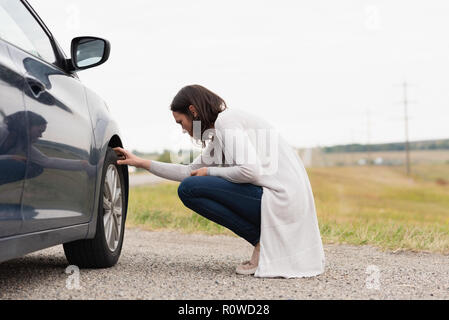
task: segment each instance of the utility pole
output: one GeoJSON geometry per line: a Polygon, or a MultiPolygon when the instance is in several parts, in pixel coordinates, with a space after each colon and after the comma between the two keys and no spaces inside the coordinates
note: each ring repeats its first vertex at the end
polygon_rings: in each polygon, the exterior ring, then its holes
{"type": "Polygon", "coordinates": [[[367,154],[367,161],[368,165],[372,165],[370,148],[371,140],[371,121],[370,110],[368,107],[367,112],[367,144],[366,148],[367,154]]]}
{"type": "Polygon", "coordinates": [[[410,176],[410,157],[409,136],[409,127],[408,120],[409,122],[408,113],[408,106],[407,89],[408,84],[405,80],[403,84],[402,83],[403,88],[404,100],[403,99],[404,111],[405,131],[405,142],[406,162],[406,170],[407,176],[410,176]]]}

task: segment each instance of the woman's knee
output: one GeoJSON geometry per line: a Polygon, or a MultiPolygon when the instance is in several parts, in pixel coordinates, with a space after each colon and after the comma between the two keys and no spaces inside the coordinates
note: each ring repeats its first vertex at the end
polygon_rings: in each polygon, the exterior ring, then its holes
{"type": "Polygon", "coordinates": [[[196,185],[198,185],[198,176],[191,176],[182,180],[178,187],[178,195],[180,199],[183,199],[187,197],[192,197],[192,192],[191,194],[192,188],[196,185]]]}

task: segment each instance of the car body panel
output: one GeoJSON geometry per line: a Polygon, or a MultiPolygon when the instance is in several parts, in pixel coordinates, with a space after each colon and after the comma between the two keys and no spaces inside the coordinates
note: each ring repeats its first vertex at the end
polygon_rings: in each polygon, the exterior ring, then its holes
{"type": "Polygon", "coordinates": [[[0,262],[16,258],[35,251],[43,249],[63,243],[73,241],[80,239],[80,235],[86,234],[88,228],[88,224],[81,224],[83,225],[78,225],[66,227],[20,235],[17,235],[0,239],[0,262]]]}
{"type": "MultiPolygon", "coordinates": [[[[0,111],[0,120],[9,115],[18,112],[27,113],[21,132],[26,133],[28,146],[25,154],[21,155],[25,158],[27,171],[23,173],[23,165],[17,172],[14,188],[10,188],[11,183],[0,184],[0,262],[55,245],[95,237],[103,165],[108,147],[123,146],[118,125],[111,115],[104,101],[79,81],[76,72],[63,70],[68,61],[56,41],[40,19],[25,0],[21,1],[51,38],[57,60],[54,64],[50,64],[4,40],[0,39],[0,111]],[[45,119],[46,125],[42,127],[42,138],[30,127],[31,113],[36,113],[35,119],[45,119]],[[56,158],[60,160],[58,164],[38,161],[33,153],[33,147],[46,158],[56,158]]],[[[125,216],[128,200],[129,177],[127,166],[120,166],[125,178],[125,216]]]]}
{"type": "Polygon", "coordinates": [[[47,122],[42,130],[31,125],[28,126],[29,136],[28,148],[30,152],[27,164],[27,175],[23,192],[22,203],[22,212],[24,219],[21,233],[27,233],[61,227],[88,222],[91,218],[94,199],[94,194],[96,178],[96,165],[88,163],[95,148],[91,122],[86,101],[84,86],[76,78],[69,76],[55,67],[13,46],[8,46],[11,56],[24,77],[24,101],[28,116],[28,121],[43,121],[47,122]],[[40,86],[38,94],[32,91],[33,85],[40,86]]]}
{"type": "MultiPolygon", "coordinates": [[[[19,233],[22,225],[21,201],[26,171],[26,162],[13,158],[16,156],[27,158],[27,154],[19,154],[15,151],[9,152],[17,144],[12,139],[8,139],[9,133],[12,129],[7,126],[15,127],[15,121],[24,126],[25,121],[23,116],[25,110],[23,102],[23,78],[17,71],[15,66],[10,58],[6,43],[0,40],[0,91],[1,95],[0,104],[0,238],[19,233]],[[10,118],[9,125],[6,123],[10,118]]],[[[20,137],[20,139],[26,139],[26,133],[24,133],[24,137],[20,137]]]]}

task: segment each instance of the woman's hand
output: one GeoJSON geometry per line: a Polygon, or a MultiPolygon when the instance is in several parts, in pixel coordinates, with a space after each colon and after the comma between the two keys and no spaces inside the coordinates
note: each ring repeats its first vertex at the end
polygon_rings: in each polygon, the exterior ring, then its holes
{"type": "Polygon", "coordinates": [[[131,153],[131,152],[119,147],[115,147],[117,148],[113,148],[113,149],[116,153],[119,159],[117,160],[117,164],[120,165],[130,165],[135,167],[140,168],[142,163],[142,159],[131,153]]]}
{"type": "Polygon", "coordinates": [[[207,167],[205,167],[195,170],[191,171],[191,176],[205,176],[209,175],[207,173],[207,167]]]}

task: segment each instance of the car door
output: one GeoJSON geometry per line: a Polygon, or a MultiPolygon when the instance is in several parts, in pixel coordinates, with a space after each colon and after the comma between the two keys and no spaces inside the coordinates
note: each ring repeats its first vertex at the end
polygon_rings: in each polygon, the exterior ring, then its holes
{"type": "Polygon", "coordinates": [[[60,58],[55,48],[57,44],[52,40],[51,35],[25,3],[13,0],[0,0],[0,3],[28,41],[25,48],[15,42],[15,38],[10,40],[9,50],[12,58],[24,77],[24,100],[27,116],[27,129],[29,133],[27,170],[22,201],[24,222],[21,232],[25,233],[56,228],[89,222],[93,210],[96,173],[96,167],[88,162],[95,148],[91,121],[88,112],[84,87],[75,76],[67,73],[55,64],[60,58]]]}
{"type": "MultiPolygon", "coordinates": [[[[5,43],[1,38],[0,33],[0,238],[17,234],[19,233],[22,222],[21,207],[21,199],[25,178],[27,151],[24,147],[24,143],[27,139],[27,133],[25,129],[25,109],[23,103],[23,78],[17,71],[11,60],[5,43]]],[[[0,6],[0,23],[5,25],[8,21],[5,18],[0,6]]]]}

